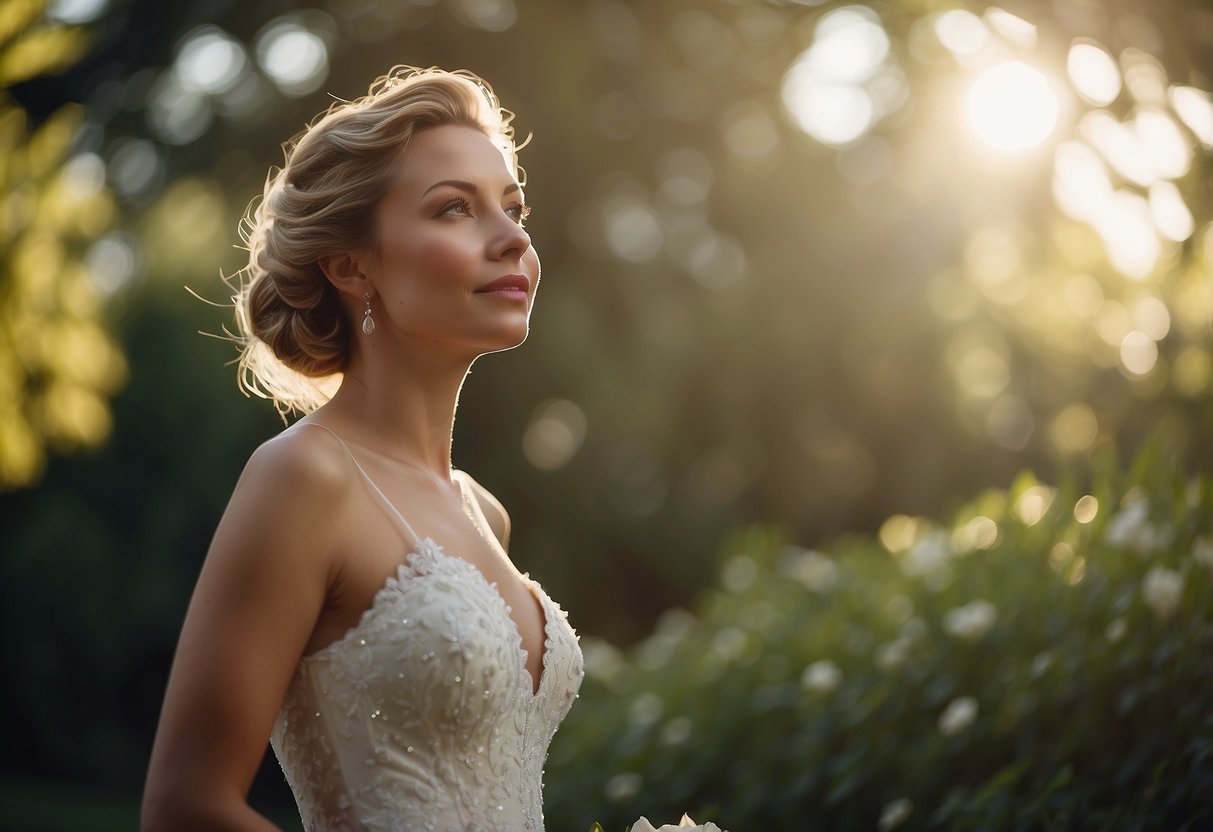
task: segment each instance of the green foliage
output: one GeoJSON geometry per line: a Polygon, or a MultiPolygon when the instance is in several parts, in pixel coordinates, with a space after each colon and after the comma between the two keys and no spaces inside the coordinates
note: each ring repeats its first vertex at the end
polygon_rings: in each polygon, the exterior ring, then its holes
{"type": "Polygon", "coordinates": [[[45,0],[9,0],[0,10],[0,87],[6,87],[42,74],[54,74],[62,71],[80,59],[89,45],[89,34],[81,27],[66,26],[39,19],[46,5],[45,0]]]}
{"type": "MultiPolygon", "coordinates": [[[[0,501],[0,526],[8,531],[0,548],[0,630],[14,634],[4,650],[3,676],[16,681],[0,691],[0,709],[10,716],[0,748],[0,770],[28,779],[58,777],[70,792],[80,783],[136,795],[146,773],[147,755],[180,622],[213,531],[243,465],[254,448],[277,428],[273,413],[238,396],[222,346],[195,334],[202,324],[200,304],[177,287],[149,287],[128,301],[121,317],[122,350],[140,370],[112,401],[116,436],[97,451],[54,460],[38,490],[17,491],[0,501]],[[225,395],[245,404],[243,408],[209,408],[225,395]],[[182,380],[180,368],[192,364],[201,368],[182,380]],[[209,366],[195,357],[198,351],[210,353],[209,366]]],[[[23,785],[10,790],[30,793],[30,806],[41,792],[23,785]]],[[[271,757],[267,766],[281,784],[281,774],[271,757]]],[[[18,828],[67,828],[32,822],[18,828]]]]}
{"type": "Polygon", "coordinates": [[[104,180],[104,166],[96,156],[70,153],[85,114],[79,105],[65,104],[39,123],[7,92],[10,85],[37,75],[60,71],[80,57],[87,38],[80,29],[37,21],[41,2],[13,2],[0,9],[0,187],[5,195],[0,218],[0,408],[0,489],[29,484],[43,472],[47,447],[63,450],[97,445],[110,435],[111,419],[108,398],[125,380],[128,367],[108,332],[101,295],[86,269],[86,248],[112,225],[115,206],[104,180]]]}
{"type": "Polygon", "coordinates": [[[854,537],[834,540],[828,555],[789,544],[782,534],[760,526],[740,532],[724,548],[719,588],[704,595],[691,613],[667,612],[652,637],[625,652],[586,637],[587,676],[577,705],[556,736],[547,765],[546,815],[552,828],[584,828],[597,817],[609,828],[645,815],[664,817],[687,812],[735,830],[775,828],[870,829],[1194,829],[1212,823],[1213,755],[1213,595],[1213,477],[1185,478],[1179,461],[1155,443],[1141,450],[1126,471],[1109,454],[1095,461],[1096,477],[1069,470],[1054,489],[1023,473],[1007,491],[989,491],[942,522],[893,517],[877,539],[854,537]]]}

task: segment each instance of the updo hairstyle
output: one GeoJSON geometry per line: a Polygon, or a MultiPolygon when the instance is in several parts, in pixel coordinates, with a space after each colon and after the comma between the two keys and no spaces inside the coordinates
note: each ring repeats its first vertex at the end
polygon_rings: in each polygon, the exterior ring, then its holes
{"type": "Polygon", "coordinates": [[[241,221],[240,232],[250,255],[233,299],[236,311],[239,386],[244,393],[271,399],[284,418],[289,411],[311,412],[329,399],[335,391],[350,358],[351,337],[357,330],[318,263],[325,257],[372,247],[375,243],[375,212],[390,183],[387,175],[417,131],[439,126],[462,125],[479,129],[500,148],[521,182],[510,112],[502,108],[488,83],[470,71],[398,66],[374,82],[363,98],[336,102],[283,147],[286,166],[271,168],[260,200],[241,221]]]}

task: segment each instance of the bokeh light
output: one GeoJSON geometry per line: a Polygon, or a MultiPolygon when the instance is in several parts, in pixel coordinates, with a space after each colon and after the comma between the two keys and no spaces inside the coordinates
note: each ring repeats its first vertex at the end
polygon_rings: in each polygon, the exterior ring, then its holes
{"type": "Polygon", "coordinates": [[[258,63],[265,73],[284,94],[291,96],[302,96],[318,88],[327,76],[329,67],[328,46],[321,32],[331,25],[331,19],[319,13],[312,13],[307,18],[297,15],[287,15],[270,22],[256,37],[256,54],[258,63]]]}
{"type": "Polygon", "coordinates": [[[1205,149],[1213,148],[1213,97],[1209,92],[1186,86],[1172,86],[1169,91],[1169,101],[1180,118],[1199,140],[1205,149]]]}
{"type": "Polygon", "coordinates": [[[565,465],[579,449],[585,438],[587,427],[587,419],[581,408],[571,401],[556,399],[543,402],[537,407],[523,436],[523,451],[528,461],[538,469],[550,471],[565,465]]]}
{"type": "Polygon", "coordinates": [[[1077,92],[1092,105],[1102,107],[1112,103],[1119,96],[1122,86],[1119,69],[1113,57],[1098,44],[1092,41],[1079,40],[1072,45],[1067,56],[1067,70],[1069,77],[1077,92]]]}
{"type": "Polygon", "coordinates": [[[821,143],[842,148],[862,137],[879,119],[899,108],[905,97],[897,74],[881,73],[882,68],[889,69],[889,39],[876,13],[867,6],[846,6],[824,14],[815,26],[813,43],[793,62],[783,78],[781,92],[785,111],[796,126],[821,143]]]}
{"type": "Polygon", "coordinates": [[[236,84],[246,67],[247,59],[243,46],[216,26],[208,25],[198,29],[186,36],[179,48],[176,64],[176,74],[182,87],[188,91],[212,94],[224,93],[236,84]]]}
{"type": "Polygon", "coordinates": [[[971,12],[960,8],[938,14],[933,20],[934,31],[940,43],[955,54],[963,56],[977,55],[987,46],[990,36],[989,30],[979,17],[971,12]]]}
{"type": "Polygon", "coordinates": [[[1001,150],[1023,150],[1038,145],[1051,134],[1057,123],[1059,100],[1045,76],[1039,71],[1020,61],[1011,61],[989,68],[980,74],[968,92],[966,104],[971,125],[982,139],[990,145],[1001,150]]]}
{"type": "Polygon", "coordinates": [[[104,13],[109,4],[107,0],[53,0],[47,5],[46,14],[48,18],[70,24],[83,24],[95,20],[104,13]]]}

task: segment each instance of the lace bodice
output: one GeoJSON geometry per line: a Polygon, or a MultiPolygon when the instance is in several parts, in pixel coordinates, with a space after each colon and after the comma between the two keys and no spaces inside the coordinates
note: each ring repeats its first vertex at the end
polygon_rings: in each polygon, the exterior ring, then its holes
{"type": "Polygon", "coordinates": [[[544,646],[538,688],[534,690],[519,631],[500,592],[471,561],[445,553],[441,545],[425,537],[386,580],[359,622],[340,639],[302,658],[293,676],[271,734],[270,743],[296,799],[306,832],[453,832],[542,830],[542,770],[552,736],[574,702],[584,674],[578,639],[565,614],[536,581],[525,577],[544,614],[544,646]]]}

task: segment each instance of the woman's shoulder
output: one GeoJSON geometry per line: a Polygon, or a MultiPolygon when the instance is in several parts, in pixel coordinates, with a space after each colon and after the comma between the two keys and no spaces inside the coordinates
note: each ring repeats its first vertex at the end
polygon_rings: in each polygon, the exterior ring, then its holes
{"type": "Polygon", "coordinates": [[[242,477],[253,485],[265,484],[280,490],[284,484],[289,484],[289,491],[294,499],[312,497],[326,499],[348,488],[351,476],[351,467],[345,450],[337,438],[326,430],[303,423],[296,423],[260,444],[251,454],[242,477]]]}
{"type": "Polygon", "coordinates": [[[504,508],[498,499],[483,485],[472,475],[464,469],[457,469],[460,474],[472,487],[473,491],[482,503],[488,503],[498,510],[504,511],[504,508]]]}
{"type": "Polygon", "coordinates": [[[485,517],[493,531],[501,543],[503,548],[508,549],[511,526],[510,517],[503,504],[497,499],[495,495],[464,470],[460,469],[460,473],[470,484],[485,517]]]}

